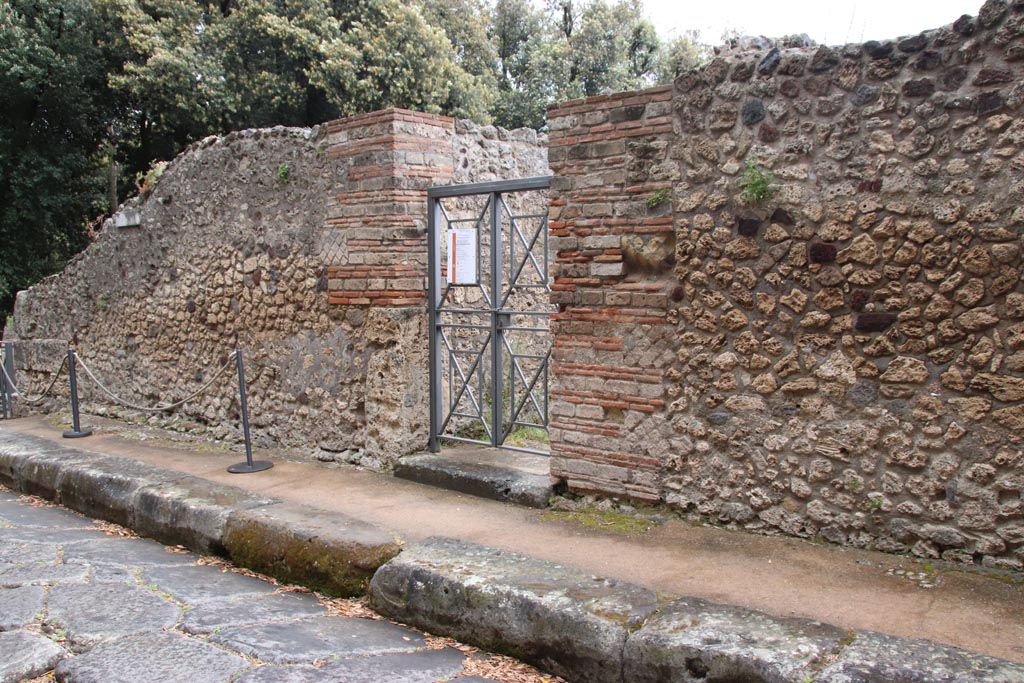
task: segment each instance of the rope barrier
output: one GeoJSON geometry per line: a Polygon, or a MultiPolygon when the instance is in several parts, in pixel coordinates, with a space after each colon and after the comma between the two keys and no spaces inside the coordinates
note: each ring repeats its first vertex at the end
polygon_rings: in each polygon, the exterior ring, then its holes
{"type": "Polygon", "coordinates": [[[53,388],[67,365],[67,358],[65,358],[53,377],[53,379],[44,391],[39,396],[34,398],[26,397],[20,390],[11,378],[3,364],[4,363],[0,363],[0,372],[2,372],[7,383],[14,391],[13,396],[26,403],[31,404],[38,404],[45,398],[53,388]]]}
{"type": "Polygon", "coordinates": [[[86,375],[102,392],[115,401],[129,408],[143,412],[158,413],[174,409],[199,396],[213,385],[231,366],[238,352],[233,350],[224,366],[219,369],[210,380],[195,392],[180,400],[170,404],[151,407],[138,405],[126,400],[114,393],[101,382],[77,353],[74,354],[77,361],[86,375]]]}

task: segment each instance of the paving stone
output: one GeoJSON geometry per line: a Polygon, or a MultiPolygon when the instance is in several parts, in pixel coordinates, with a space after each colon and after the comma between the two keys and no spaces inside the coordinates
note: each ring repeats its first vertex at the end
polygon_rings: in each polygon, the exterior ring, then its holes
{"type": "MultiPolygon", "coordinates": [[[[459,651],[450,648],[446,649],[388,655],[383,655],[331,661],[319,669],[309,666],[269,666],[261,667],[240,677],[236,683],[321,683],[325,681],[336,683],[431,683],[441,680],[447,680],[461,672],[465,658],[459,651]]],[[[459,683],[469,679],[459,678],[459,683]]]]}
{"type": "Polygon", "coordinates": [[[39,564],[16,566],[0,572],[0,588],[6,588],[33,585],[41,586],[83,583],[89,579],[89,567],[81,565],[51,565],[39,564]]]}
{"type": "Polygon", "coordinates": [[[813,679],[819,683],[1024,683],[1024,665],[972,653],[955,648],[926,641],[914,641],[876,633],[858,633],[854,641],[842,650],[837,660],[813,679]]]}
{"type": "Polygon", "coordinates": [[[56,669],[56,678],[61,683],[223,683],[250,666],[246,660],[208,644],[173,632],[160,632],[124,638],[99,645],[86,653],[60,663],[56,669]]]}
{"type": "Polygon", "coordinates": [[[37,677],[53,669],[67,654],[65,650],[48,638],[37,633],[23,630],[16,630],[0,633],[0,674],[0,683],[15,683],[37,677]]]}
{"type": "Polygon", "coordinates": [[[624,653],[625,680],[637,683],[669,683],[707,678],[714,681],[740,680],[755,683],[801,681],[806,677],[814,678],[816,663],[837,649],[849,635],[847,631],[815,621],[773,617],[756,611],[688,598],[671,602],[628,639],[624,653]]]}
{"type": "Polygon", "coordinates": [[[39,545],[52,545],[59,546],[71,543],[78,543],[82,541],[93,541],[97,539],[110,538],[97,528],[47,529],[45,533],[41,533],[39,528],[23,526],[14,528],[0,528],[0,544],[13,543],[29,543],[39,545]]]}
{"type": "Polygon", "coordinates": [[[94,584],[118,584],[139,585],[138,577],[129,569],[124,567],[104,566],[93,566],[90,582],[94,584]]]}
{"type": "Polygon", "coordinates": [[[129,566],[137,567],[146,566],[178,566],[195,564],[199,557],[191,553],[170,552],[165,545],[146,539],[128,539],[108,536],[94,541],[70,544],[64,547],[65,562],[86,563],[100,565],[129,566]]]}
{"type": "Polygon", "coordinates": [[[376,569],[401,551],[398,542],[388,533],[372,525],[342,514],[290,503],[276,505],[248,510],[239,510],[231,514],[224,534],[224,544],[232,561],[237,564],[274,577],[284,582],[299,584],[333,596],[362,595],[376,569]]]}
{"type": "Polygon", "coordinates": [[[256,597],[250,596],[227,600],[218,600],[205,603],[186,613],[182,627],[186,632],[196,634],[207,634],[222,628],[260,623],[295,620],[325,614],[326,610],[315,598],[308,594],[284,593],[256,597]]]}
{"type": "Polygon", "coordinates": [[[264,581],[237,573],[223,571],[213,566],[188,566],[186,567],[160,567],[144,569],[142,579],[144,584],[153,586],[172,595],[178,601],[186,604],[193,605],[209,601],[241,596],[271,593],[277,590],[274,586],[264,581]]]}
{"type": "Polygon", "coordinates": [[[491,650],[510,653],[545,670],[577,681],[621,683],[623,649],[627,636],[661,606],[655,592],[623,582],[598,577],[510,552],[446,538],[430,538],[405,550],[401,555],[378,570],[371,584],[371,604],[379,613],[430,632],[451,636],[491,650]]]}
{"type": "Polygon", "coordinates": [[[0,521],[5,521],[13,525],[24,527],[45,527],[57,529],[80,529],[93,527],[92,520],[65,509],[57,507],[36,507],[23,503],[19,503],[12,501],[0,501],[0,521]]]}
{"type": "Polygon", "coordinates": [[[34,622],[43,609],[45,593],[43,588],[38,586],[24,586],[20,587],[0,590],[0,631],[8,631],[34,622]]]}
{"type": "Polygon", "coordinates": [[[173,627],[180,616],[180,608],[151,591],[137,586],[111,584],[101,585],[58,586],[51,589],[47,604],[47,622],[53,626],[66,630],[70,646],[76,651],[82,651],[108,640],[173,627]]]}
{"type": "Polygon", "coordinates": [[[186,477],[180,480],[142,489],[138,493],[132,517],[132,525],[139,533],[172,545],[183,545],[203,554],[225,554],[224,532],[229,517],[233,511],[262,507],[279,502],[275,499],[256,495],[236,487],[217,484],[194,477],[186,477]]]}
{"type": "Polygon", "coordinates": [[[0,566],[7,566],[37,564],[55,564],[58,557],[58,549],[57,545],[4,541],[0,540],[0,566]]]}
{"type": "Polygon", "coordinates": [[[316,660],[330,657],[408,652],[425,648],[425,642],[422,635],[387,622],[339,617],[316,617],[297,622],[266,624],[227,628],[212,635],[212,640],[232,649],[270,663],[283,664],[311,663],[316,660]]]}

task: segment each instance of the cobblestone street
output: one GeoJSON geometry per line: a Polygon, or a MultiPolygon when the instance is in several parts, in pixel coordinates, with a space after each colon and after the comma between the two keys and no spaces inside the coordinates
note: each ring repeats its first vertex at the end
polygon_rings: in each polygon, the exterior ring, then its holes
{"type": "Polygon", "coordinates": [[[337,615],[337,605],[306,593],[288,591],[263,580],[228,570],[220,562],[146,540],[118,535],[118,531],[61,508],[46,506],[0,489],[0,683],[14,683],[52,674],[59,681],[70,683],[170,683],[174,682],[303,683],[315,681],[350,682],[429,683],[457,678],[462,683],[491,680],[465,674],[466,654],[420,633],[380,620],[337,615]]]}

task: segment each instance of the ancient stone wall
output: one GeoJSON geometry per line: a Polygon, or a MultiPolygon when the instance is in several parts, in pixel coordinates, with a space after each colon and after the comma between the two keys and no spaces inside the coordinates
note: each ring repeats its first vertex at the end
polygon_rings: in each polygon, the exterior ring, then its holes
{"type": "MultiPolygon", "coordinates": [[[[122,208],[141,211],[141,225],[119,228],[110,220],[94,244],[59,274],[20,294],[7,339],[14,341],[20,382],[28,394],[41,388],[74,336],[83,359],[114,392],[140,406],[183,397],[210,379],[239,340],[246,354],[251,419],[257,444],[317,447],[372,465],[384,466],[400,455],[426,447],[428,410],[425,290],[425,191],[431,185],[547,174],[546,150],[533,131],[509,131],[399,110],[388,110],[326,124],[313,130],[280,128],[241,132],[198,142],[171,163],[150,193],[122,208]]],[[[221,437],[238,436],[238,404],[232,373],[225,374],[206,395],[169,416],[155,415],[153,421],[221,437]]],[[[85,378],[81,383],[86,410],[137,418],[150,415],[117,407],[85,378]]]]}
{"type": "Polygon", "coordinates": [[[989,0],[976,18],[964,16],[948,27],[897,40],[831,48],[749,42],[679,79],[673,88],[569,102],[549,109],[553,184],[552,230],[558,237],[554,297],[558,304],[551,465],[575,489],[663,501],[729,525],[1018,570],[1024,568],[1024,300],[1021,228],[1024,223],[1024,123],[1019,117],[1024,99],[1024,3],[989,0]],[[747,162],[774,175],[775,193],[761,204],[744,203],[740,185],[747,162]]]}

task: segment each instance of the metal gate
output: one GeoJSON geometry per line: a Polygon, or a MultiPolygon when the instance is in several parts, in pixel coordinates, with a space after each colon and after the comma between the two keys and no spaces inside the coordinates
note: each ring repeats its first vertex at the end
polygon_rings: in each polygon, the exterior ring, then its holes
{"type": "Polygon", "coordinates": [[[437,187],[428,191],[430,368],[430,450],[437,453],[443,441],[478,444],[546,454],[548,419],[548,379],[552,345],[549,330],[550,303],[547,190],[551,180],[546,176],[518,180],[437,187]]]}

